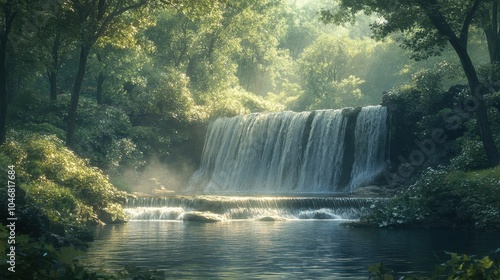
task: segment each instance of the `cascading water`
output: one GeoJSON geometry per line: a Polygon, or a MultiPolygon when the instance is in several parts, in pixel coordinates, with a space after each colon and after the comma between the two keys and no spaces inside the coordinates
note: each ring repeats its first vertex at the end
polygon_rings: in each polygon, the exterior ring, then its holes
{"type": "Polygon", "coordinates": [[[388,166],[388,128],[387,121],[388,113],[385,107],[377,106],[370,106],[362,108],[356,121],[355,136],[356,134],[354,155],[355,159],[352,170],[351,177],[351,181],[349,185],[351,191],[360,186],[366,185],[376,176],[382,173],[388,166]]]}
{"type": "Polygon", "coordinates": [[[193,193],[264,195],[262,194],[334,194],[350,192],[370,182],[387,167],[387,108],[380,106],[368,106],[359,110],[349,109],[302,112],[259,113],[218,119],[210,125],[199,170],[191,177],[189,190],[193,193]]]}
{"type": "Polygon", "coordinates": [[[370,207],[376,198],[326,197],[327,195],[348,193],[370,182],[387,167],[387,109],[380,106],[371,106],[359,109],[325,110],[298,113],[290,112],[252,114],[216,120],[209,128],[200,167],[190,180],[189,193],[202,196],[142,197],[129,200],[125,209],[131,220],[178,220],[215,221],[239,219],[275,220],[306,219],[358,219],[363,207],[370,207]],[[274,195],[267,198],[261,195],[274,195]]]}
{"type": "Polygon", "coordinates": [[[130,220],[185,220],[208,221],[216,221],[242,219],[262,220],[335,219],[357,219],[363,207],[369,207],[378,199],[372,198],[328,197],[242,197],[220,196],[199,196],[195,197],[181,196],[174,197],[147,197],[131,199],[127,202],[125,210],[130,216],[130,220]]]}

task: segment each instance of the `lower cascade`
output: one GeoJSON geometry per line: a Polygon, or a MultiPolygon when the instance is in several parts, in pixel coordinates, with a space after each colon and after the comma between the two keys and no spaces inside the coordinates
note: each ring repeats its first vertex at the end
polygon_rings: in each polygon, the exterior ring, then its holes
{"type": "Polygon", "coordinates": [[[147,197],[128,199],[125,209],[126,213],[130,216],[130,220],[173,220],[196,221],[216,221],[249,219],[266,221],[287,220],[322,219],[359,219],[363,207],[369,207],[378,199],[374,198],[328,197],[241,197],[219,196],[174,196],[170,197],[147,197]]]}
{"type": "Polygon", "coordinates": [[[380,106],[369,106],[358,109],[349,108],[334,110],[321,110],[309,112],[299,112],[257,113],[229,118],[219,118],[209,126],[200,167],[191,178],[189,188],[190,193],[213,194],[263,195],[268,194],[296,195],[301,194],[335,194],[348,193],[371,182],[388,167],[388,115],[387,108],[380,106]]]}

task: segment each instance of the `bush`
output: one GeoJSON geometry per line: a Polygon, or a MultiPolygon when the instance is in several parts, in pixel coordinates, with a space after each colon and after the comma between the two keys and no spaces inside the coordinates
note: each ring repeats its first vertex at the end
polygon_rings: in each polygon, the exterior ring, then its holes
{"type": "MultiPolygon", "coordinates": [[[[125,200],[126,193],[118,191],[109,181],[107,177],[99,169],[90,166],[88,161],[79,158],[72,152],[66,148],[61,140],[54,136],[48,136],[35,134],[26,136],[19,135],[19,141],[10,140],[0,147],[0,156],[3,166],[14,165],[16,173],[16,184],[20,200],[16,202],[21,210],[18,214],[20,220],[30,221],[34,218],[29,216],[35,214],[38,225],[50,232],[65,236],[75,233],[86,233],[84,229],[87,225],[105,220],[109,222],[121,222],[126,218],[122,208],[117,205],[125,200]]],[[[2,197],[0,204],[4,204],[7,200],[2,197]]],[[[4,181],[5,171],[0,176],[4,181]]],[[[36,229],[31,229],[26,233],[30,233],[36,229]]],[[[2,208],[7,209],[6,204],[2,208]]],[[[2,216],[6,215],[3,211],[2,216]]]]}
{"type": "MultiPolygon", "coordinates": [[[[93,99],[83,96],[80,99],[77,120],[77,126],[74,149],[79,156],[89,159],[92,164],[113,174],[127,168],[138,169],[144,166],[143,152],[138,150],[130,137],[132,125],[128,115],[121,108],[104,105],[98,105],[93,99]]],[[[70,101],[70,94],[63,94],[58,96],[58,100],[53,102],[43,99],[38,95],[22,106],[14,102],[14,110],[20,114],[12,117],[13,127],[20,131],[45,135],[55,135],[60,139],[66,138],[67,105],[70,101]]]]}
{"type": "Polygon", "coordinates": [[[412,226],[416,225],[430,227],[489,229],[500,230],[500,167],[474,172],[451,171],[442,167],[438,169],[430,168],[420,176],[416,183],[407,189],[401,192],[394,197],[385,201],[381,201],[371,206],[361,220],[362,222],[382,227],[389,226],[412,226]]]}
{"type": "MultiPolygon", "coordinates": [[[[466,171],[483,169],[489,167],[489,165],[482,142],[477,134],[477,121],[473,118],[464,123],[466,130],[463,136],[458,138],[456,142],[458,147],[457,155],[451,161],[451,168],[459,170],[466,171]]],[[[488,96],[488,103],[490,107],[488,113],[490,127],[497,147],[500,147],[500,111],[494,108],[492,104],[493,102],[491,97],[496,98],[496,94],[488,96]]]]}
{"type": "Polygon", "coordinates": [[[86,158],[90,159],[91,163],[103,169],[111,171],[119,171],[117,164],[130,164],[126,167],[139,168],[143,166],[142,152],[135,150],[135,143],[126,144],[131,141],[128,137],[132,128],[132,125],[128,116],[123,110],[115,107],[103,105],[97,105],[94,100],[86,98],[81,98],[80,103],[80,108],[78,116],[78,124],[75,139],[75,151],[80,155],[86,158]],[[127,159],[123,160],[117,154],[119,153],[124,154],[127,159]]]}
{"type": "Polygon", "coordinates": [[[412,186],[407,191],[399,193],[399,194],[392,198],[387,200],[379,200],[372,204],[369,209],[363,209],[367,212],[361,217],[361,222],[366,224],[375,225],[379,227],[411,225],[418,225],[422,223],[428,215],[428,210],[425,206],[421,204],[422,196],[417,188],[412,186]]]}
{"type": "MultiPolygon", "coordinates": [[[[488,256],[481,258],[465,255],[467,254],[459,255],[456,253],[447,253],[450,255],[450,259],[445,263],[436,267],[431,277],[404,276],[404,279],[413,280],[438,279],[468,280],[472,279],[477,280],[487,280],[500,279],[500,264],[497,258],[493,260],[488,256]]],[[[370,275],[369,279],[378,280],[390,280],[394,279],[392,272],[387,269],[382,263],[377,263],[369,266],[370,275]]],[[[497,249],[496,254],[500,249],[497,249]]]]}
{"type": "Polygon", "coordinates": [[[487,158],[484,150],[483,143],[476,137],[462,137],[457,140],[460,148],[460,152],[457,156],[452,159],[450,163],[452,168],[459,170],[467,171],[472,170],[477,170],[483,168],[487,168],[488,164],[487,158]]]}
{"type": "Polygon", "coordinates": [[[220,117],[230,117],[241,114],[245,114],[257,112],[266,112],[279,111],[284,109],[284,106],[275,101],[269,101],[263,97],[247,91],[239,87],[235,87],[222,91],[217,94],[207,94],[204,99],[206,114],[206,118],[210,119],[220,117]]]}
{"type": "Polygon", "coordinates": [[[499,81],[500,83],[500,63],[492,63],[494,64],[489,64],[483,65],[478,68],[478,75],[482,78],[483,82],[485,82],[490,85],[493,85],[500,86],[499,81]]]}

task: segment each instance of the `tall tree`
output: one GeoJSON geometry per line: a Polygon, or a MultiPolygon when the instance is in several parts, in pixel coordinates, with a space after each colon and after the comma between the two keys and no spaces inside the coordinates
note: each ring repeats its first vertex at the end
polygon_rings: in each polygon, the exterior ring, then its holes
{"type": "Polygon", "coordinates": [[[470,92],[477,104],[476,114],[479,133],[490,165],[495,166],[500,163],[500,156],[492,135],[488,120],[486,103],[484,97],[487,88],[481,83],[474,65],[471,59],[467,48],[469,31],[474,19],[478,17],[479,10],[492,1],[480,0],[459,0],[455,1],[433,0],[417,0],[413,1],[399,0],[388,1],[384,0],[339,0],[339,5],[335,11],[327,10],[322,10],[322,19],[326,22],[345,22],[353,19],[356,13],[362,11],[368,14],[375,13],[384,18],[371,26],[376,37],[381,38],[386,37],[392,33],[401,32],[405,35],[402,46],[414,51],[414,59],[424,59],[434,55],[439,55],[447,42],[453,47],[460,60],[464,73],[467,78],[470,92]]]}
{"type": "Polygon", "coordinates": [[[1,17],[0,36],[0,145],[6,141],[6,131],[7,117],[8,103],[7,80],[7,67],[6,63],[7,59],[7,49],[10,33],[12,29],[13,23],[16,18],[18,14],[15,8],[15,0],[2,1],[1,5],[2,11],[1,17]]]}
{"type": "Polygon", "coordinates": [[[280,12],[283,8],[283,0],[246,0],[242,1],[227,1],[213,2],[207,7],[200,6],[201,1],[194,1],[182,6],[181,11],[161,14],[156,26],[147,30],[146,35],[154,42],[156,51],[154,55],[166,68],[173,67],[183,70],[190,79],[191,88],[200,93],[213,92],[218,92],[239,85],[247,90],[255,93],[264,94],[276,83],[278,74],[273,68],[278,66],[277,60],[283,59],[283,52],[277,50],[279,39],[284,34],[284,24],[280,12]]]}
{"type": "Polygon", "coordinates": [[[48,4],[52,1],[43,2],[39,0],[24,1],[4,0],[0,2],[0,144],[5,142],[6,133],[8,102],[13,96],[12,92],[8,93],[9,71],[15,68],[14,52],[20,48],[20,42],[33,34],[33,25],[39,25],[43,26],[45,23],[43,19],[36,17],[46,11],[48,4]]]}
{"type": "Polygon", "coordinates": [[[71,8],[77,15],[79,25],[80,43],[79,60],[78,67],[73,87],[68,115],[68,123],[66,139],[66,145],[70,147],[73,145],[76,126],[77,109],[81,90],[86,70],[87,61],[92,48],[99,39],[104,36],[110,36],[115,30],[117,19],[125,13],[131,11],[144,7],[149,2],[146,0],[95,0],[91,1],[81,0],[70,0],[71,8]]]}
{"type": "Polygon", "coordinates": [[[27,56],[27,60],[31,60],[36,59],[43,67],[49,84],[50,100],[56,102],[58,91],[58,81],[60,69],[69,58],[74,48],[78,32],[75,31],[76,26],[75,21],[75,15],[62,4],[62,0],[54,0],[50,13],[45,15],[46,19],[46,24],[42,26],[37,26],[36,34],[28,41],[23,44],[23,48],[30,51],[23,55],[27,56]]]}
{"type": "Polygon", "coordinates": [[[479,11],[481,17],[481,21],[488,45],[488,49],[491,63],[500,63],[500,18],[499,16],[500,4],[498,0],[493,0],[491,1],[485,1],[486,3],[482,5],[479,11]]]}
{"type": "Polygon", "coordinates": [[[46,74],[49,82],[50,98],[51,101],[56,101],[58,92],[58,81],[59,71],[67,58],[74,45],[75,36],[71,32],[72,28],[69,28],[69,19],[60,13],[59,13],[50,25],[54,28],[44,28],[46,32],[39,32],[40,36],[44,36],[45,40],[41,37],[41,42],[45,42],[45,45],[48,49],[47,55],[43,62],[46,70],[46,74]],[[50,33],[46,34],[48,30],[50,33]]]}

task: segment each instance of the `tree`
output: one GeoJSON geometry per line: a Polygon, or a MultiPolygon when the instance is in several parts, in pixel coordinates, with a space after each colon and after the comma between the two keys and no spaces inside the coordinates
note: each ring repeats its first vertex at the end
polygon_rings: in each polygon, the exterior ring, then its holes
{"type": "Polygon", "coordinates": [[[135,43],[126,48],[119,48],[110,44],[94,48],[93,53],[89,56],[88,70],[90,78],[96,80],[96,85],[92,87],[92,91],[95,87],[96,98],[97,104],[119,104],[126,96],[130,89],[144,83],[148,79],[150,75],[146,78],[145,66],[152,61],[140,43],[135,43]]]}
{"type": "Polygon", "coordinates": [[[13,23],[17,16],[17,12],[15,9],[15,0],[8,0],[1,4],[2,12],[1,16],[0,37],[0,145],[6,142],[6,130],[7,116],[8,104],[7,81],[7,67],[6,63],[7,57],[7,49],[10,33],[12,29],[13,23]]]}
{"type": "Polygon", "coordinates": [[[90,1],[70,0],[71,9],[75,12],[78,19],[80,39],[79,37],[80,44],[79,48],[80,50],[78,68],[73,87],[68,115],[68,124],[66,140],[66,145],[70,147],[73,145],[76,123],[76,118],[78,103],[83,81],[85,75],[88,58],[92,48],[99,39],[104,36],[111,36],[115,29],[118,18],[127,12],[138,9],[148,4],[148,0],[130,0],[126,1],[120,0],[108,0],[90,1]]]}
{"type": "Polygon", "coordinates": [[[491,1],[484,1],[488,3],[482,5],[479,10],[479,13],[481,17],[481,22],[487,41],[490,58],[490,63],[500,63],[500,19],[499,15],[500,3],[496,0],[491,1]]]}
{"type": "Polygon", "coordinates": [[[26,1],[4,0],[0,2],[0,144],[5,143],[6,138],[7,118],[8,102],[13,96],[9,96],[7,84],[8,84],[8,61],[12,66],[13,58],[13,54],[20,45],[21,41],[32,35],[34,26],[45,26],[45,21],[43,17],[39,18],[37,16],[51,11],[53,1],[42,1],[36,0],[26,1]]]}
{"type": "Polygon", "coordinates": [[[69,59],[71,53],[74,49],[74,44],[77,36],[75,30],[75,19],[71,12],[64,8],[64,5],[58,5],[56,2],[51,9],[50,14],[45,14],[46,24],[42,26],[37,26],[36,35],[23,45],[24,50],[31,50],[24,56],[28,56],[27,60],[36,59],[43,67],[49,83],[50,101],[56,101],[58,93],[58,83],[59,73],[66,60],[69,59]]]}
{"type": "Polygon", "coordinates": [[[279,37],[283,36],[284,31],[281,13],[283,1],[269,0],[247,0],[241,1],[214,2],[208,7],[200,6],[200,1],[189,2],[181,8],[181,12],[174,11],[159,15],[157,25],[147,30],[146,35],[155,44],[156,50],[154,56],[157,61],[166,68],[173,67],[186,73],[190,80],[190,88],[201,95],[220,92],[239,85],[246,90],[263,95],[276,84],[280,74],[275,68],[282,60],[286,60],[283,51],[278,50],[279,37]]]}
{"type": "Polygon", "coordinates": [[[500,162],[500,157],[492,135],[488,120],[487,109],[484,97],[487,88],[481,83],[474,65],[469,55],[467,48],[469,30],[474,21],[480,15],[478,11],[492,1],[476,0],[472,1],[466,0],[448,1],[434,0],[417,0],[413,1],[397,0],[388,1],[382,0],[364,0],[360,1],[346,0],[341,0],[336,11],[325,10],[321,12],[323,21],[340,23],[352,20],[357,13],[362,11],[368,14],[375,13],[383,18],[371,26],[376,38],[382,38],[401,31],[405,36],[402,42],[402,46],[413,51],[415,59],[423,59],[440,54],[447,42],[452,46],[459,58],[465,75],[467,77],[470,93],[477,104],[476,113],[478,129],[490,166],[497,166],[500,162]]]}
{"type": "Polygon", "coordinates": [[[297,101],[294,109],[303,110],[310,110],[332,108],[340,108],[350,106],[361,106],[366,99],[359,87],[365,82],[357,77],[360,69],[359,63],[366,61],[371,52],[367,47],[371,42],[364,40],[354,40],[344,36],[321,35],[308,47],[304,51],[297,62],[297,65],[300,72],[301,87],[304,91],[297,101]]]}

